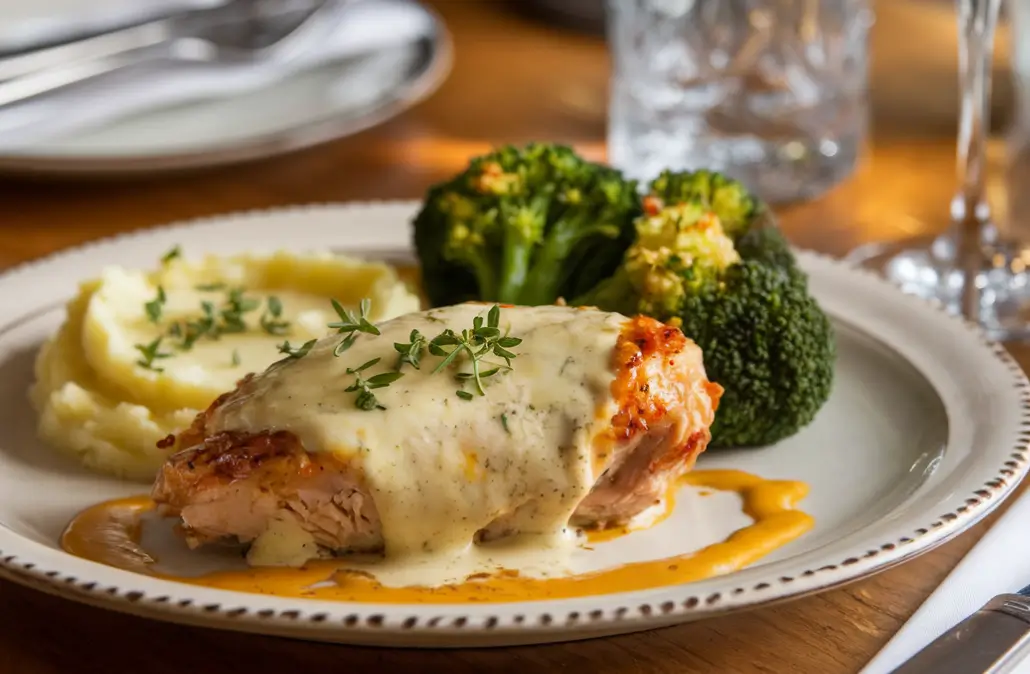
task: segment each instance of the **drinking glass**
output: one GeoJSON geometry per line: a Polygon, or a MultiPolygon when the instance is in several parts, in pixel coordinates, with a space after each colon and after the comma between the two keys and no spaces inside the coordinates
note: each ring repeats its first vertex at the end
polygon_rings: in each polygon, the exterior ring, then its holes
{"type": "MultiPolygon", "coordinates": [[[[1000,340],[1030,338],[1030,251],[1015,242],[1002,238],[993,220],[985,197],[991,84],[991,69],[995,33],[1001,0],[956,0],[958,10],[961,102],[958,138],[958,189],[950,207],[951,223],[943,234],[863,246],[851,252],[847,259],[878,271],[905,291],[939,301],[949,310],[981,324],[991,337],[1000,340]]],[[[1014,6],[1024,4],[1025,0],[1012,2],[1014,11],[1027,11],[1014,6]]]]}
{"type": "Polygon", "coordinates": [[[1008,209],[1011,222],[1021,223],[1024,231],[1030,219],[1030,190],[1018,189],[1030,184],[1030,2],[1013,0],[1007,6],[1012,36],[1011,42],[1011,55],[1015,101],[1014,118],[1007,135],[1007,183],[1016,189],[1008,190],[1008,209]]]}
{"type": "Polygon", "coordinates": [[[816,196],[852,173],[867,130],[867,76],[868,32],[873,16],[867,0],[608,0],[608,33],[613,62],[608,141],[609,161],[631,177],[647,182],[664,169],[716,169],[741,180],[765,200],[774,203],[816,196]]]}
{"type": "Polygon", "coordinates": [[[1012,46],[1011,50],[1012,66],[1015,76],[1016,106],[1016,117],[1015,130],[1022,142],[1030,141],[1030,4],[1024,0],[1011,0],[1007,7],[1013,39],[1011,41],[1012,46]]]}

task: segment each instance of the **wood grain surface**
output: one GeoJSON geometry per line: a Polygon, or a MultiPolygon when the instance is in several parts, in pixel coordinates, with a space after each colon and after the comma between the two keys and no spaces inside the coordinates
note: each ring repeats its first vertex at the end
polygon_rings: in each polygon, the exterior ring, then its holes
{"type": "MultiPolygon", "coordinates": [[[[114,183],[0,180],[0,268],[94,238],[196,216],[296,203],[419,196],[428,184],[460,168],[469,155],[500,142],[541,139],[571,142],[590,155],[603,156],[609,62],[601,39],[538,24],[508,11],[499,0],[440,0],[435,3],[455,35],[456,68],[439,93],[402,117],[358,136],[287,157],[214,172],[114,183]]],[[[790,672],[820,674],[857,671],[902,624],[990,524],[990,520],[921,558],[846,587],[778,606],[642,634],[569,644],[480,651],[407,651],[331,646],[166,625],[89,608],[0,582],[0,674],[224,674],[228,672],[572,672],[660,674],[790,672]]],[[[858,243],[942,229],[954,182],[954,26],[937,4],[885,0],[874,35],[874,133],[866,156],[852,179],[820,199],[779,210],[785,229],[795,243],[837,255],[858,243]]],[[[991,197],[1003,221],[1025,221],[1007,205],[1002,146],[994,145],[991,197]]],[[[1009,86],[999,85],[999,109],[1007,111],[1009,86]]],[[[1030,349],[1012,348],[1023,366],[1030,365],[1030,349]]]]}

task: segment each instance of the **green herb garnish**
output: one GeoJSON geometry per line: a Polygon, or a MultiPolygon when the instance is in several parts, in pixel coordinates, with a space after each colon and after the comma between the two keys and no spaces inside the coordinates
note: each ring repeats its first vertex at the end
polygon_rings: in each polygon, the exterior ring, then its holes
{"type": "Polygon", "coordinates": [[[136,362],[138,366],[157,372],[163,372],[163,369],[155,366],[154,363],[157,360],[170,358],[173,354],[161,352],[160,347],[163,337],[159,336],[147,345],[137,344],[133,347],[141,353],[141,359],[136,362]]]}
{"type": "Polygon", "coordinates": [[[286,354],[289,359],[298,359],[304,357],[311,349],[317,341],[316,339],[311,339],[300,346],[295,348],[290,345],[288,340],[277,346],[279,353],[286,354]]]}
{"type": "Polygon", "coordinates": [[[352,346],[355,342],[358,336],[358,333],[352,333],[344,338],[334,349],[334,356],[338,357],[352,346]]]}
{"type": "Polygon", "coordinates": [[[183,324],[177,323],[169,328],[168,335],[182,339],[176,346],[183,351],[189,351],[198,340],[205,335],[215,340],[221,335],[217,324],[214,303],[207,301],[201,301],[202,316],[198,319],[185,321],[183,324]]]}
{"type": "Polygon", "coordinates": [[[332,305],[340,320],[335,322],[329,323],[327,327],[336,329],[339,334],[359,332],[375,335],[380,335],[380,330],[366,318],[371,306],[371,301],[366,298],[361,300],[359,308],[359,315],[357,316],[350,310],[345,308],[335,299],[331,300],[332,305]]]}
{"type": "Polygon", "coordinates": [[[245,332],[247,327],[244,319],[244,315],[259,308],[260,300],[244,297],[245,290],[241,288],[235,288],[229,291],[225,304],[221,310],[220,314],[222,322],[220,326],[221,331],[227,333],[234,333],[245,332]]]}
{"type": "Polygon", "coordinates": [[[405,375],[400,372],[384,372],[365,379],[361,373],[377,364],[381,359],[375,358],[356,368],[347,368],[346,373],[355,376],[355,382],[344,392],[358,392],[355,401],[355,407],[367,411],[378,409],[387,409],[378,402],[372,390],[386,387],[405,375]]]}
{"type": "Polygon", "coordinates": [[[283,306],[281,300],[275,296],[268,296],[266,303],[266,309],[263,313],[260,320],[260,325],[265,332],[271,335],[282,335],[287,333],[291,324],[290,322],[282,319],[283,306]]]}
{"type": "Polygon", "coordinates": [[[160,321],[162,314],[164,305],[167,300],[166,294],[163,286],[157,286],[157,296],[153,300],[146,302],[144,306],[146,315],[151,322],[156,324],[160,321]]]}
{"type": "Polygon", "coordinates": [[[233,349],[232,354],[231,362],[233,367],[239,366],[241,362],[241,358],[238,349],[233,349]]]}
{"type": "MultiPolygon", "coordinates": [[[[443,370],[464,353],[471,362],[472,373],[459,373],[454,376],[460,381],[472,380],[479,395],[485,395],[483,380],[503,370],[511,370],[511,360],[517,356],[507,349],[521,344],[521,339],[502,335],[499,328],[500,318],[500,309],[498,305],[494,305],[489,312],[485,325],[482,316],[477,316],[474,320],[472,330],[466,329],[459,334],[449,328],[429,342],[428,349],[431,354],[444,358],[434,370],[434,374],[443,370]],[[505,360],[505,365],[483,370],[480,365],[487,364],[483,359],[491,353],[505,360]]],[[[460,395],[463,399],[470,400],[471,396],[460,395]]]]}
{"type": "Polygon", "coordinates": [[[355,316],[353,312],[345,308],[335,299],[331,300],[332,305],[340,320],[327,324],[329,328],[336,329],[338,334],[343,334],[347,335],[337,346],[334,350],[334,355],[338,356],[352,346],[360,333],[375,335],[381,335],[380,330],[366,318],[371,306],[371,301],[367,298],[360,300],[359,315],[355,316]]]}
{"type": "Polygon", "coordinates": [[[195,290],[202,292],[213,292],[217,291],[224,290],[227,284],[220,282],[213,282],[215,283],[203,284],[199,284],[194,286],[195,290]]]}
{"type": "Polygon", "coordinates": [[[456,391],[456,395],[464,400],[470,401],[475,397],[470,393],[460,389],[456,391]]]}
{"type": "Polygon", "coordinates": [[[161,263],[166,264],[182,256],[182,251],[180,245],[175,245],[169,250],[161,257],[161,263]]]}
{"type": "Polygon", "coordinates": [[[502,413],[500,416],[500,420],[503,427],[505,431],[509,436],[511,433],[508,422],[508,417],[506,413],[502,413]]]}
{"type": "Polygon", "coordinates": [[[417,329],[413,329],[410,334],[408,343],[394,343],[394,347],[397,352],[401,354],[396,367],[399,372],[404,363],[408,363],[416,370],[420,369],[420,360],[422,355],[428,344],[428,341],[417,329]]]}

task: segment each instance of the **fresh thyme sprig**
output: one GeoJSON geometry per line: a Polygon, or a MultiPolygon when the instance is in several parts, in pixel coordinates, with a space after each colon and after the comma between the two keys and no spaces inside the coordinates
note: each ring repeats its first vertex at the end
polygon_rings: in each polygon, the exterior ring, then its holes
{"type": "Polygon", "coordinates": [[[420,361],[423,353],[427,347],[429,341],[417,329],[413,329],[410,334],[408,343],[394,343],[394,347],[397,352],[401,354],[395,369],[399,371],[405,363],[410,364],[416,370],[420,369],[420,361]]]}
{"type": "Polygon", "coordinates": [[[135,344],[134,348],[140,352],[141,358],[135,363],[139,366],[156,372],[162,372],[163,369],[155,366],[154,361],[169,358],[173,355],[160,351],[160,348],[163,337],[159,336],[147,345],[135,344]]]}
{"type": "MultiPolygon", "coordinates": [[[[245,332],[248,328],[244,315],[258,309],[262,304],[260,300],[247,296],[241,287],[229,290],[221,307],[217,308],[213,301],[207,300],[200,301],[201,316],[195,318],[177,322],[168,327],[167,335],[178,339],[177,348],[182,351],[189,351],[202,336],[216,341],[223,334],[245,332]]],[[[291,323],[282,318],[283,304],[277,296],[269,296],[266,301],[266,308],[259,321],[261,328],[270,335],[283,336],[288,334],[291,323]]],[[[160,306],[163,302],[164,290],[159,288],[159,298],[147,305],[148,316],[160,316],[160,306]],[[150,304],[157,303],[153,309],[150,304]]],[[[206,292],[224,289],[224,284],[210,284],[194,288],[206,292]]]]}
{"type": "Polygon", "coordinates": [[[207,336],[211,339],[219,339],[221,332],[218,323],[214,304],[208,300],[200,302],[201,310],[201,316],[195,319],[172,323],[167,332],[168,336],[181,340],[175,346],[181,351],[189,351],[201,337],[207,336]]]}
{"type": "MultiPolygon", "coordinates": [[[[461,382],[472,381],[479,395],[486,395],[483,380],[497,374],[503,370],[511,370],[511,360],[517,355],[508,350],[522,343],[521,339],[501,334],[499,327],[500,319],[500,306],[494,305],[488,313],[485,325],[482,316],[478,316],[474,319],[472,329],[462,330],[460,334],[448,328],[428,343],[428,349],[430,353],[443,359],[434,370],[434,374],[441,371],[453,363],[460,355],[465,354],[471,363],[472,373],[458,373],[454,376],[461,382]],[[491,353],[505,360],[505,365],[483,370],[480,365],[487,364],[483,359],[491,353]]],[[[459,389],[458,396],[466,400],[472,399],[472,394],[459,389]]]]}
{"type": "Polygon", "coordinates": [[[173,260],[182,257],[182,251],[180,245],[175,245],[162,256],[160,261],[163,265],[167,264],[173,260]]]}
{"type": "Polygon", "coordinates": [[[361,332],[377,336],[381,334],[378,328],[367,319],[371,306],[371,299],[363,298],[359,306],[359,315],[355,315],[351,310],[345,308],[335,299],[331,299],[331,303],[340,320],[328,324],[329,329],[336,329],[338,334],[345,334],[346,336],[337,346],[334,350],[334,356],[339,356],[353,345],[361,332]]]}
{"type": "Polygon", "coordinates": [[[298,359],[304,357],[311,349],[317,341],[316,339],[312,339],[295,348],[290,345],[289,341],[285,341],[281,344],[277,346],[279,352],[287,355],[288,359],[298,359]]]}
{"type": "Polygon", "coordinates": [[[291,324],[289,321],[282,319],[283,306],[281,300],[275,296],[269,296],[266,301],[266,309],[263,313],[260,319],[260,325],[265,332],[271,335],[283,335],[287,333],[291,324]]]}
{"type": "Polygon", "coordinates": [[[166,293],[162,285],[158,285],[156,297],[152,300],[145,303],[144,308],[146,314],[151,323],[159,323],[161,318],[164,306],[167,300],[166,293]]]}
{"type": "Polygon", "coordinates": [[[361,373],[379,363],[382,358],[374,358],[356,368],[347,368],[346,373],[355,376],[355,382],[349,387],[344,392],[357,392],[358,394],[355,399],[355,405],[358,409],[369,411],[377,409],[386,410],[384,406],[380,404],[376,397],[372,392],[375,389],[383,388],[403,377],[404,373],[394,371],[381,373],[365,379],[361,373]]]}
{"type": "Polygon", "coordinates": [[[227,333],[234,333],[245,332],[247,327],[244,319],[244,315],[259,308],[261,303],[258,299],[245,297],[243,288],[234,288],[229,291],[225,304],[221,309],[220,314],[222,320],[221,331],[227,333]]]}
{"type": "Polygon", "coordinates": [[[359,315],[357,316],[350,310],[345,308],[335,299],[331,299],[331,303],[340,320],[335,322],[329,323],[327,327],[337,329],[337,333],[363,332],[374,335],[381,334],[378,328],[368,320],[367,316],[371,307],[371,299],[363,298],[359,306],[359,315]]]}

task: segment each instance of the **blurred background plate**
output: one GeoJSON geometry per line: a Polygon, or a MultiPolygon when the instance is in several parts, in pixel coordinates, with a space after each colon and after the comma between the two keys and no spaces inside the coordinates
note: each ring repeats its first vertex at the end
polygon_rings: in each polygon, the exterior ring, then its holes
{"type": "Polygon", "coordinates": [[[50,138],[0,154],[0,172],[41,176],[119,177],[220,166],[271,157],[348,136],[392,118],[435,91],[450,71],[452,59],[451,39],[443,23],[433,14],[434,29],[426,37],[410,43],[389,47],[362,57],[326,64],[237,96],[204,100],[154,110],[50,138]]]}
{"type": "Polygon", "coordinates": [[[115,26],[125,25],[181,11],[222,5],[225,0],[6,0],[0,3],[0,51],[14,51],[42,43],[60,40],[75,35],[105,30],[115,26]]]}

